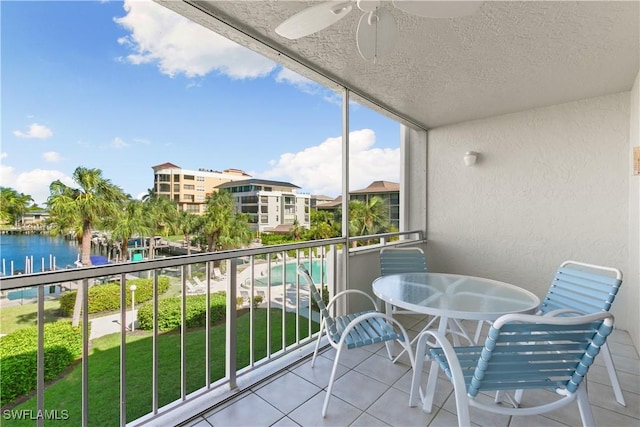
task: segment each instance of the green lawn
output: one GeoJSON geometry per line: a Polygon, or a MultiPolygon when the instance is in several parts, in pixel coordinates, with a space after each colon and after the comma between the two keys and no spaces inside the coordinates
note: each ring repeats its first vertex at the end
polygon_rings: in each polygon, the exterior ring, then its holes
{"type": "MultiPolygon", "coordinates": [[[[89,360],[89,426],[109,426],[119,424],[119,393],[120,337],[118,333],[92,340],[92,348],[89,360]]],[[[126,351],[127,385],[127,423],[150,412],[152,403],[152,338],[147,335],[128,336],[126,351]]],[[[45,391],[45,410],[68,411],[69,419],[62,421],[48,421],[45,425],[79,425],[81,421],[81,365],[77,364],[64,378],[49,386],[45,391]]],[[[160,407],[180,398],[180,333],[168,333],[158,337],[159,401],[160,407]]],[[[188,332],[186,345],[187,361],[187,393],[205,386],[205,351],[204,328],[188,332]]],[[[225,364],[225,325],[211,327],[211,344],[210,365],[212,381],[223,377],[225,364]]],[[[237,334],[238,357],[237,361],[238,369],[249,364],[249,334],[250,316],[246,314],[238,317],[237,334]]],[[[266,356],[267,343],[266,334],[266,309],[258,309],[254,319],[254,359],[258,360],[266,356]]],[[[271,308],[271,353],[282,349],[282,310],[271,308]]],[[[295,343],[295,313],[286,313],[286,344],[295,343]]],[[[35,411],[37,403],[34,397],[13,409],[18,410],[30,409],[35,411]]],[[[306,337],[308,325],[306,318],[300,317],[301,338],[306,337]]],[[[33,426],[33,420],[12,421],[12,426],[33,426]]],[[[315,332],[320,328],[315,321],[312,326],[315,332]]]]}
{"type": "MultiPolygon", "coordinates": [[[[32,303],[28,304],[8,307],[3,307],[0,311],[0,333],[4,334],[8,334],[25,327],[36,325],[37,315],[37,304],[32,303]]],[[[45,301],[44,305],[45,315],[45,322],[50,322],[60,320],[71,319],[58,314],[60,303],[56,300],[52,301],[45,301]]]]}

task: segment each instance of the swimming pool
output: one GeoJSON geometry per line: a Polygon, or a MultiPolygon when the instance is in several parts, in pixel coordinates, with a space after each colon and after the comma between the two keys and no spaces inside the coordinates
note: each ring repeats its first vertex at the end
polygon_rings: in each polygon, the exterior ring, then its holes
{"type": "MultiPolygon", "coordinates": [[[[7,294],[8,300],[29,299],[37,298],[38,292],[37,287],[33,287],[29,288],[25,288],[20,290],[10,291],[7,294]]],[[[50,294],[59,293],[59,285],[51,285],[45,287],[45,295],[50,294]]]]}
{"type": "MultiPolygon", "coordinates": [[[[306,268],[310,270],[314,283],[319,284],[322,278],[325,284],[327,280],[326,273],[326,261],[313,260],[310,268],[308,260],[303,262],[306,268]],[[325,273],[323,279],[320,274],[324,271],[325,273]]],[[[282,273],[283,265],[281,264],[271,266],[271,286],[283,285],[283,271],[282,273]]],[[[285,268],[285,279],[284,283],[296,283],[297,269],[298,263],[294,262],[287,262],[285,268]]],[[[263,276],[255,279],[255,284],[259,286],[267,286],[268,282],[267,276],[263,276]]],[[[304,284],[304,279],[300,282],[304,284]]]]}

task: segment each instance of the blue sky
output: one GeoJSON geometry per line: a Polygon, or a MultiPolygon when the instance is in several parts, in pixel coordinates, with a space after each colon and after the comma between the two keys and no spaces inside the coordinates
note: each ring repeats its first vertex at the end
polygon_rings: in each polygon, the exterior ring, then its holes
{"type": "MultiPolygon", "coordinates": [[[[309,193],[336,196],[340,191],[341,99],[332,92],[149,1],[124,2],[54,1],[7,1],[1,1],[1,99],[0,184],[31,195],[40,204],[47,199],[49,183],[57,178],[72,186],[71,175],[76,166],[102,169],[103,175],[135,197],[153,186],[152,166],[169,161],[187,169],[242,169],[257,178],[290,181],[309,193]]],[[[399,124],[359,105],[353,105],[351,112],[351,189],[363,188],[374,180],[399,181],[399,124]]]]}

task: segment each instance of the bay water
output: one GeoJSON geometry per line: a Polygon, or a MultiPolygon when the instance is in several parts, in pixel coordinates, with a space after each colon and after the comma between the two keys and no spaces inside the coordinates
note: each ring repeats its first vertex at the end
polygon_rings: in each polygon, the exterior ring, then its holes
{"type": "Polygon", "coordinates": [[[11,262],[13,262],[13,269],[14,273],[19,271],[24,273],[26,257],[33,258],[33,271],[38,272],[42,271],[42,261],[44,258],[45,270],[51,269],[50,261],[55,257],[55,267],[62,270],[68,266],[74,266],[74,262],[78,259],[81,249],[76,241],[70,241],[63,238],[45,235],[33,234],[29,235],[25,234],[5,234],[0,236],[0,268],[5,268],[1,272],[6,275],[11,275],[11,262]]]}

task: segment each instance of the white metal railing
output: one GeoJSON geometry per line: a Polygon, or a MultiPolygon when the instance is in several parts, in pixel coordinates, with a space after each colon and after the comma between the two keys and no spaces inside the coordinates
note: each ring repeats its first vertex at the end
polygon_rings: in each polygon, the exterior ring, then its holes
{"type": "MultiPolygon", "coordinates": [[[[215,389],[234,389],[237,385],[237,379],[309,343],[316,336],[312,328],[312,320],[319,321],[319,314],[312,309],[308,295],[295,272],[298,262],[308,262],[313,275],[317,271],[317,280],[326,285],[330,294],[335,292],[338,279],[337,275],[338,253],[346,241],[343,237],[325,240],[164,258],[132,263],[126,263],[34,273],[0,278],[0,290],[4,293],[28,287],[37,287],[37,314],[38,336],[37,369],[37,411],[45,411],[44,388],[44,288],[48,285],[75,282],[83,288],[82,311],[82,388],[81,425],[90,425],[89,408],[89,285],[107,278],[116,278],[120,285],[120,309],[119,313],[120,335],[120,402],[119,425],[127,425],[127,337],[128,331],[126,296],[129,291],[126,286],[127,278],[135,274],[151,277],[153,282],[153,325],[151,333],[152,366],[150,375],[152,379],[152,399],[150,412],[138,419],[147,421],[215,389]],[[225,374],[220,378],[212,378],[210,333],[211,329],[210,310],[206,310],[205,333],[205,387],[189,391],[187,383],[187,312],[188,296],[194,292],[188,281],[188,273],[198,268],[204,271],[204,284],[199,290],[205,295],[206,307],[211,307],[211,294],[217,290],[226,292],[225,374]],[[158,342],[161,335],[158,324],[159,302],[158,281],[161,276],[175,274],[179,286],[181,303],[180,352],[180,397],[169,405],[159,401],[159,363],[158,342]],[[237,366],[238,342],[236,333],[238,292],[249,312],[249,360],[247,366],[237,366]],[[264,294],[264,299],[260,306],[266,308],[267,323],[266,356],[257,360],[254,325],[255,297],[264,294]],[[282,322],[282,339],[278,351],[271,351],[273,308],[281,308],[282,322]],[[295,313],[295,340],[291,343],[287,341],[286,312],[295,313]],[[226,266],[224,282],[219,280],[219,265],[226,266]],[[302,316],[308,319],[306,331],[301,330],[302,316]]],[[[352,238],[349,242],[364,241],[374,243],[367,248],[373,248],[389,244],[396,238],[401,242],[418,241],[424,239],[421,231],[390,233],[352,238]]],[[[43,418],[38,418],[38,425],[43,425],[43,418]]],[[[354,252],[368,247],[349,249],[354,252]]]]}

